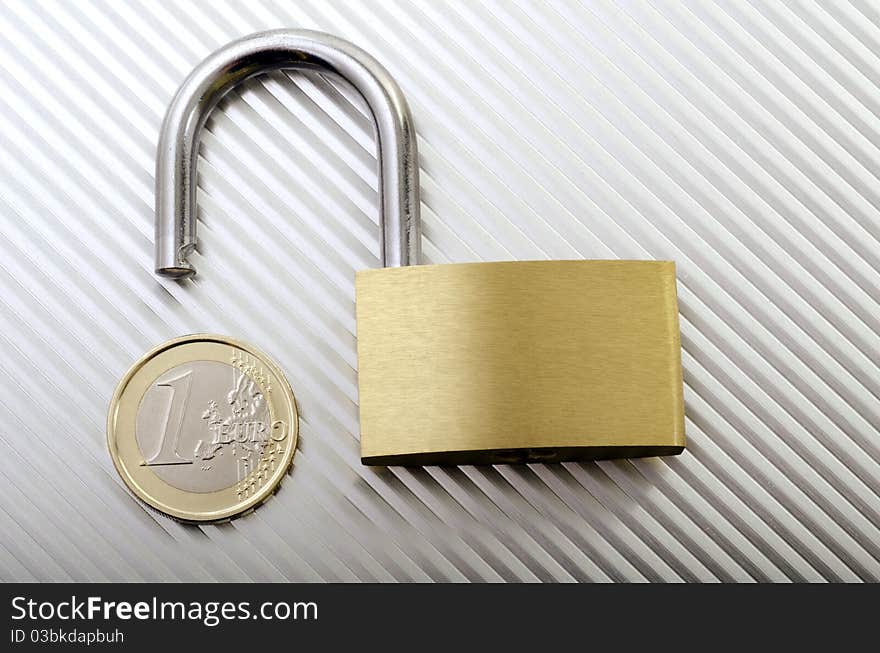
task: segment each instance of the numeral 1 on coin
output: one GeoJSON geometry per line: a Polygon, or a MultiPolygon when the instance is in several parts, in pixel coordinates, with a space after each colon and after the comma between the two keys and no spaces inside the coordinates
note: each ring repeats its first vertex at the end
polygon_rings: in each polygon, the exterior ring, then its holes
{"type": "Polygon", "coordinates": [[[157,452],[143,463],[148,466],[182,464],[192,464],[193,460],[184,458],[177,451],[183,421],[190,394],[191,379],[192,371],[188,371],[180,375],[161,383],[156,383],[157,387],[171,387],[171,399],[157,452]],[[173,427],[169,428],[173,419],[173,427]]]}

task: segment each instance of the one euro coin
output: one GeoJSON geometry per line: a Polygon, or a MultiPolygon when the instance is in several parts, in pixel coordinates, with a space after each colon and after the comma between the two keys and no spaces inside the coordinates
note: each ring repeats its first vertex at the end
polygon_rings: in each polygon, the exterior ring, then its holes
{"type": "Polygon", "coordinates": [[[116,469],[128,487],[141,501],[170,516],[186,522],[217,522],[239,516],[255,508],[273,494],[292,465],[298,434],[298,415],[294,394],[280,369],[270,358],[250,345],[226,337],[200,334],[173,339],[151,350],[124,375],[110,402],[107,427],[108,448],[116,469]]]}

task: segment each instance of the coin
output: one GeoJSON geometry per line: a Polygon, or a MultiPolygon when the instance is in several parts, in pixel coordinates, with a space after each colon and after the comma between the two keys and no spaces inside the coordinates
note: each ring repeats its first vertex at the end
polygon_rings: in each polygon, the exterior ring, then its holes
{"type": "Polygon", "coordinates": [[[197,334],[171,340],[151,350],[126,373],[115,391],[110,404],[107,429],[108,445],[115,467],[133,493],[149,505],[177,519],[190,522],[219,521],[235,517],[259,505],[275,491],[293,461],[298,433],[298,415],[294,395],[282,372],[268,357],[249,345],[221,336],[197,334]]]}

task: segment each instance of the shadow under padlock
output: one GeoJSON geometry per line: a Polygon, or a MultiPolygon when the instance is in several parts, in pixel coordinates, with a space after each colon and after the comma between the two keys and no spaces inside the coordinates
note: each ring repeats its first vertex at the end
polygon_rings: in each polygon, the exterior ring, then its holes
{"type": "Polygon", "coordinates": [[[381,269],[357,272],[356,284],[361,460],[368,465],[398,465],[518,463],[679,454],[685,445],[680,339],[674,263],[669,261],[534,261],[420,265],[419,180],[415,128],[404,96],[387,71],[365,51],[334,36],[306,30],[277,30],[253,34],[224,46],[201,63],[183,83],[167,111],[159,141],[156,181],[156,274],[179,279],[195,273],[187,257],[196,244],[195,196],[198,138],[210,111],[227,91],[252,76],[276,69],[313,69],[342,76],[363,96],[372,113],[377,133],[380,189],[381,269]]]}

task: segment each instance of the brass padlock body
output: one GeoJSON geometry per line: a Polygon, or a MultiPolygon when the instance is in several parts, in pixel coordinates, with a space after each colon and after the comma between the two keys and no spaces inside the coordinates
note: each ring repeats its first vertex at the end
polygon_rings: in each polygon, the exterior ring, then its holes
{"type": "Polygon", "coordinates": [[[683,394],[675,268],[670,261],[606,261],[584,260],[429,265],[361,271],[356,278],[361,456],[366,465],[487,464],[514,462],[556,462],[568,460],[678,454],[685,446],[683,394]]]}

